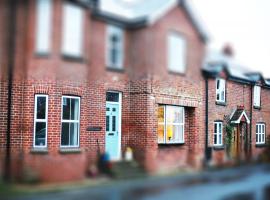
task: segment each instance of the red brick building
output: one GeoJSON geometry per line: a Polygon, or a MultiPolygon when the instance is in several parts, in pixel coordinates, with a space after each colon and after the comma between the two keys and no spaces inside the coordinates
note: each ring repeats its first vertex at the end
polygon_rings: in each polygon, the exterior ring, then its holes
{"type": "Polygon", "coordinates": [[[212,164],[219,165],[229,162],[253,160],[257,160],[267,145],[267,140],[269,140],[269,126],[268,128],[270,109],[269,101],[270,95],[270,83],[259,73],[252,72],[238,64],[234,59],[229,47],[225,47],[223,54],[213,54],[208,57],[203,70],[205,76],[208,94],[208,99],[206,100],[207,110],[206,120],[208,125],[207,129],[208,133],[206,149],[210,147],[212,151],[212,164]],[[231,140],[228,141],[228,133],[231,128],[231,140]]]}
{"type": "MultiPolygon", "coordinates": [[[[25,1],[13,0],[3,0],[0,4],[1,33],[0,37],[1,51],[1,92],[0,141],[3,166],[11,166],[12,178],[19,178],[28,170],[36,172],[42,181],[66,181],[84,178],[89,166],[96,164],[98,152],[107,152],[113,161],[121,160],[127,147],[133,148],[135,159],[151,172],[163,170],[169,171],[184,167],[200,168],[205,160],[205,153],[213,145],[214,121],[224,121],[224,115],[231,115],[238,105],[243,107],[246,114],[241,118],[244,122],[251,121],[252,141],[255,142],[255,124],[261,122],[266,124],[268,118],[269,94],[267,82],[261,77],[255,80],[257,84],[261,84],[261,109],[252,108],[252,120],[250,109],[254,74],[247,75],[247,80],[240,83],[230,78],[225,67],[216,72],[210,64],[202,71],[207,36],[198,23],[186,1],[149,1],[133,6],[132,2],[122,1],[118,4],[106,4],[96,1],[29,0],[25,1]],[[215,77],[219,76],[227,80],[226,106],[216,105],[216,84],[215,77]],[[244,96],[238,95],[243,91],[244,96]]],[[[224,151],[213,150],[213,160],[224,160],[224,151]]],[[[252,153],[259,153],[259,149],[252,143],[252,153]]]]}

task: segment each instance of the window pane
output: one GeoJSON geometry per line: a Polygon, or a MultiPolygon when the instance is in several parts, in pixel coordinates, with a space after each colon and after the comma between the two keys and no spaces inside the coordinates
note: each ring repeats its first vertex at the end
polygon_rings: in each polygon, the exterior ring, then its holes
{"type": "Polygon", "coordinates": [[[62,52],[67,55],[77,56],[81,56],[82,50],[83,27],[83,10],[78,6],[69,3],[65,3],[64,7],[63,18],[63,32],[62,43],[62,52]]]}
{"type": "Polygon", "coordinates": [[[167,125],[166,128],[166,141],[169,142],[173,140],[173,125],[167,125]]]}
{"type": "Polygon", "coordinates": [[[218,79],[216,83],[216,87],[218,87],[215,89],[219,90],[220,86],[220,80],[218,79]]]}
{"type": "Polygon", "coordinates": [[[222,123],[218,123],[219,126],[218,133],[222,133],[222,123]]]}
{"type": "Polygon", "coordinates": [[[217,133],[217,125],[219,124],[215,123],[214,126],[214,133],[217,133]]]}
{"type": "Polygon", "coordinates": [[[258,133],[258,125],[256,125],[256,133],[258,133]]]}
{"type": "Polygon", "coordinates": [[[106,101],[115,102],[119,102],[119,93],[107,92],[106,95],[106,101]]]}
{"type": "Polygon", "coordinates": [[[158,125],[158,143],[164,143],[165,142],[164,139],[164,125],[158,125]]]}
{"type": "Polygon", "coordinates": [[[77,146],[78,144],[78,123],[70,123],[70,145],[73,146],[77,146]]]}
{"type": "Polygon", "coordinates": [[[258,142],[258,134],[256,134],[256,142],[258,142]]]}
{"type": "Polygon", "coordinates": [[[116,131],[116,116],[112,116],[112,131],[116,131]]]}
{"type": "Polygon", "coordinates": [[[109,131],[109,125],[110,127],[109,121],[109,117],[111,116],[106,116],[106,131],[109,131]]]}
{"type": "Polygon", "coordinates": [[[183,73],[185,72],[186,64],[186,44],[184,39],[180,34],[170,33],[168,37],[168,60],[168,65],[170,70],[173,71],[183,73]]]}
{"type": "Polygon", "coordinates": [[[49,49],[50,49],[51,29],[52,24],[51,23],[51,17],[52,5],[51,0],[37,0],[36,3],[37,3],[36,22],[36,51],[40,53],[48,53],[49,49]]]}
{"type": "Polygon", "coordinates": [[[69,123],[62,123],[62,127],[61,138],[61,145],[65,146],[69,145],[69,123]]]}
{"type": "Polygon", "coordinates": [[[217,134],[214,134],[214,144],[217,144],[217,134]]]}
{"type": "Polygon", "coordinates": [[[162,106],[159,106],[158,109],[158,122],[160,123],[164,123],[164,113],[165,109],[164,108],[166,107],[162,106]]]}
{"type": "Polygon", "coordinates": [[[220,146],[222,143],[222,136],[223,135],[219,134],[219,142],[220,146]]]}
{"type": "Polygon", "coordinates": [[[78,120],[79,118],[79,99],[70,99],[71,103],[71,120],[78,120]]]}
{"type": "Polygon", "coordinates": [[[36,107],[37,105],[36,110],[37,108],[36,113],[36,118],[39,119],[46,119],[46,97],[37,97],[37,100],[36,105],[37,103],[36,107]]]}
{"type": "Polygon", "coordinates": [[[259,125],[259,133],[261,133],[261,125],[259,125]]]}
{"type": "Polygon", "coordinates": [[[62,110],[63,114],[62,112],[62,118],[65,120],[69,120],[70,118],[70,110],[71,102],[70,100],[72,99],[64,97],[63,98],[62,102],[62,106],[63,112],[62,110]]]}
{"type": "Polygon", "coordinates": [[[45,146],[46,144],[45,145],[46,141],[45,143],[46,139],[46,122],[36,122],[35,133],[35,146],[45,146]]]}

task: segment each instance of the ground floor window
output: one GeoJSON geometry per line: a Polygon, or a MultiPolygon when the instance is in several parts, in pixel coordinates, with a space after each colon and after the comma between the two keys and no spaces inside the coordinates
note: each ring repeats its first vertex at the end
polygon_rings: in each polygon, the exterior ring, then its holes
{"type": "Polygon", "coordinates": [[[35,95],[35,101],[34,120],[34,147],[46,147],[47,145],[47,124],[48,106],[48,96],[46,95],[35,95]]]}
{"type": "Polygon", "coordinates": [[[62,116],[61,123],[62,127],[61,132],[61,146],[64,147],[78,147],[79,145],[79,135],[80,115],[80,99],[79,97],[67,96],[63,96],[62,99],[62,116]]]}
{"type": "Polygon", "coordinates": [[[259,123],[257,124],[256,125],[256,144],[264,144],[265,142],[265,124],[263,123],[259,123]]]}
{"type": "Polygon", "coordinates": [[[184,132],[185,116],[184,107],[176,106],[160,105],[158,108],[158,143],[161,144],[180,143],[184,143],[184,132]]]}
{"type": "Polygon", "coordinates": [[[223,123],[221,122],[214,122],[214,146],[219,146],[223,144],[222,138],[223,130],[223,123]]]}

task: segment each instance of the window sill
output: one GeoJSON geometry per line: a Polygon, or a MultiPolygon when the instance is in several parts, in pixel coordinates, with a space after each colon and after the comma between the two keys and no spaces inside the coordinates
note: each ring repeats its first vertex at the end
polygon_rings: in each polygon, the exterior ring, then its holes
{"type": "Polygon", "coordinates": [[[264,148],[269,146],[266,144],[256,144],[255,147],[258,148],[264,148]]]}
{"type": "Polygon", "coordinates": [[[213,148],[212,149],[216,151],[220,151],[225,149],[224,145],[220,145],[222,146],[213,146],[213,148]]]}
{"type": "Polygon", "coordinates": [[[221,106],[227,106],[227,103],[226,102],[222,102],[216,101],[216,105],[221,106]]]}
{"type": "Polygon", "coordinates": [[[64,54],[62,54],[62,58],[65,60],[73,62],[77,62],[84,63],[84,60],[82,56],[76,56],[64,54]]]}
{"type": "Polygon", "coordinates": [[[50,53],[46,52],[36,52],[35,55],[35,57],[42,58],[49,58],[50,57],[50,53]]]}
{"type": "Polygon", "coordinates": [[[48,154],[48,149],[46,148],[37,147],[33,147],[30,152],[33,154],[48,154]]]}
{"type": "Polygon", "coordinates": [[[78,147],[79,148],[73,147],[75,148],[69,147],[61,147],[59,150],[60,153],[65,154],[80,153],[83,151],[78,147]]]}
{"type": "Polygon", "coordinates": [[[186,144],[184,143],[158,143],[158,146],[162,147],[171,146],[182,146],[186,144]]]}
{"type": "Polygon", "coordinates": [[[261,110],[261,106],[253,106],[254,109],[261,110]]]}
{"type": "Polygon", "coordinates": [[[170,70],[167,72],[172,75],[185,76],[185,72],[178,72],[170,70]]]}
{"type": "Polygon", "coordinates": [[[107,66],[106,69],[108,71],[115,72],[124,73],[125,71],[123,67],[120,68],[112,66],[107,66]]]}

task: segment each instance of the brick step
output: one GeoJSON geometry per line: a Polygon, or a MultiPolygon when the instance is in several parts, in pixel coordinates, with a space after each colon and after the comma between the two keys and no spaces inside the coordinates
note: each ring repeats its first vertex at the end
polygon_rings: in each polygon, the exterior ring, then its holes
{"type": "Polygon", "coordinates": [[[138,178],[143,177],[147,175],[145,171],[137,162],[133,161],[129,162],[124,161],[115,163],[114,164],[112,168],[112,171],[114,178],[119,179],[123,179],[138,178]]]}

